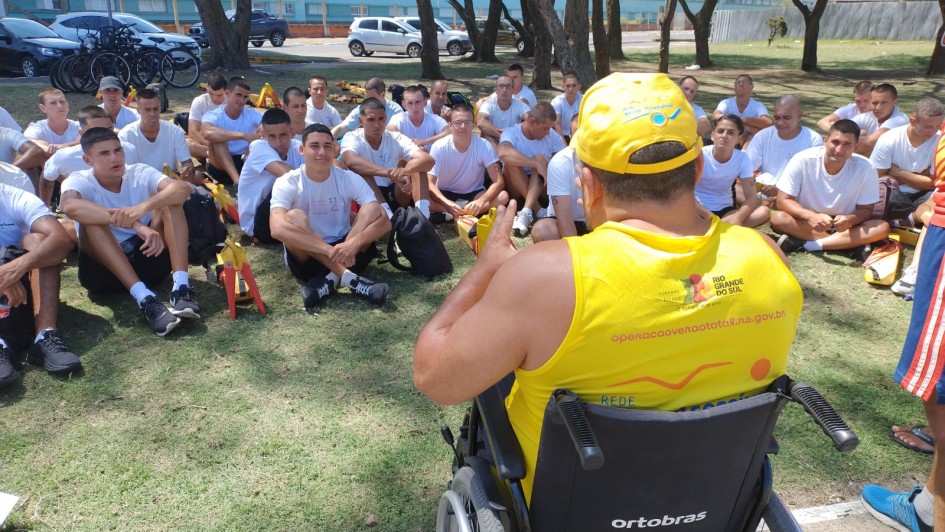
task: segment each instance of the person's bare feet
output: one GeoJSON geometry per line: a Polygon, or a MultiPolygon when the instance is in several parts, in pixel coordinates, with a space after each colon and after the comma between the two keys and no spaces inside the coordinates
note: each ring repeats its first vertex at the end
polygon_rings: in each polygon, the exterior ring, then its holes
{"type": "Polygon", "coordinates": [[[925,425],[916,425],[910,427],[892,426],[889,433],[890,438],[897,443],[912,450],[925,454],[934,454],[935,442],[925,425]]]}

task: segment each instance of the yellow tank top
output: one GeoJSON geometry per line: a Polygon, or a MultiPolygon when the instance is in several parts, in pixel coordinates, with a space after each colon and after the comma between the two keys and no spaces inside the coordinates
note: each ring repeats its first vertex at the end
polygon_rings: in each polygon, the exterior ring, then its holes
{"type": "Polygon", "coordinates": [[[506,402],[510,420],[523,449],[526,461],[525,493],[529,499],[545,405],[554,388],[570,388],[588,402],[620,407],[673,411],[703,409],[760,393],[776,377],[783,374],[802,305],[801,288],[785,265],[756,231],[727,224],[714,217],[708,232],[703,236],[677,237],[655,234],[608,221],[586,236],[567,238],[574,267],[575,309],[570,327],[560,347],[542,367],[530,371],[516,370],[516,382],[506,402]]]}

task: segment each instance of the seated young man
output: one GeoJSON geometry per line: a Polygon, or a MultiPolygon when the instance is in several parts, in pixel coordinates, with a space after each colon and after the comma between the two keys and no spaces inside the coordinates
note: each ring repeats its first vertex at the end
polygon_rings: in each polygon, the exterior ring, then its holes
{"type": "Polygon", "coordinates": [[[451,134],[435,142],[431,148],[430,155],[435,161],[429,176],[429,187],[431,202],[431,211],[447,214],[454,217],[466,214],[476,216],[484,214],[488,209],[508,203],[508,196],[504,189],[504,180],[499,168],[499,159],[491,143],[473,134],[473,109],[467,104],[458,104],[451,110],[449,128],[451,134]],[[484,186],[483,177],[486,172],[492,182],[487,190],[484,186]]]}
{"type": "MultiPolygon", "coordinates": [[[[531,236],[534,243],[551,240],[558,240],[566,237],[586,235],[590,230],[586,222],[583,208],[580,202],[581,192],[578,180],[582,166],[573,147],[567,146],[552,157],[548,164],[547,189],[549,204],[547,216],[536,221],[531,229],[531,236]]],[[[578,130],[579,124],[578,115],[574,115],[571,120],[569,130],[573,136],[578,130]]]]}
{"type": "Polygon", "coordinates": [[[78,277],[81,285],[91,293],[115,293],[128,290],[141,309],[153,332],[162,338],[180,323],[180,317],[201,318],[194,291],[189,285],[187,256],[188,230],[182,206],[191,194],[192,186],[185,182],[172,179],[145,164],[125,165],[123,150],[115,131],[104,128],[92,128],[85,132],[81,142],[86,162],[92,169],[71,174],[63,184],[61,205],[64,213],[78,224],[79,240],[78,277]],[[150,288],[165,279],[172,270],[174,283],[170,298],[172,309],[168,309],[150,288]]]}
{"type": "Polygon", "coordinates": [[[551,104],[557,115],[555,129],[558,133],[564,139],[566,143],[570,142],[572,132],[570,126],[573,117],[577,117],[583,95],[581,84],[576,74],[572,73],[565,73],[563,77],[563,82],[562,93],[551,100],[551,104]]]}
{"type": "Polygon", "coordinates": [[[165,165],[173,171],[179,172],[181,179],[192,183],[196,178],[194,167],[183,129],[160,118],[161,100],[157,93],[150,89],[141,89],[136,97],[140,119],[122,129],[118,135],[123,144],[129,144],[135,147],[137,162],[145,164],[159,171],[163,171],[165,165]]]}
{"type": "Polygon", "coordinates": [[[773,124],[772,120],[765,105],[752,97],[754,87],[752,78],[745,74],[738,75],[734,83],[734,91],[735,95],[721,101],[712,115],[712,120],[715,121],[724,114],[733,114],[741,118],[744,124],[745,132],[740,139],[740,148],[744,149],[748,147],[754,135],[773,124]]]}
{"type": "Polygon", "coordinates": [[[341,123],[341,118],[338,112],[327,100],[329,92],[328,83],[326,79],[320,76],[313,76],[309,82],[309,97],[306,103],[307,110],[305,120],[306,126],[316,123],[322,124],[330,128],[333,128],[341,123]]]}
{"type": "Polygon", "coordinates": [[[861,128],[860,139],[855,152],[868,158],[879,138],[891,129],[908,124],[908,117],[898,109],[898,93],[896,87],[887,83],[873,86],[870,94],[871,110],[857,115],[852,120],[861,128]]]}
{"type": "Polygon", "coordinates": [[[124,105],[123,88],[120,82],[116,77],[110,76],[104,76],[99,83],[99,93],[101,94],[103,102],[99,107],[105,110],[113,121],[115,128],[119,130],[139,119],[138,113],[133,109],[124,105]]]}
{"type": "Polygon", "coordinates": [[[449,134],[450,130],[445,120],[439,116],[428,113],[425,109],[426,99],[420,87],[412,85],[405,88],[403,95],[403,104],[406,112],[395,115],[389,122],[387,126],[388,131],[398,132],[408,137],[419,147],[428,153],[432,144],[449,134]]]}
{"type": "MultiPolygon", "coordinates": [[[[386,83],[379,77],[372,77],[365,82],[364,91],[365,101],[372,98],[376,99],[383,104],[385,111],[385,126],[396,115],[404,112],[404,110],[399,104],[392,100],[386,99],[386,83]]],[[[362,114],[361,109],[362,103],[351,110],[340,124],[332,128],[332,132],[336,139],[339,139],[348,133],[356,130],[361,125],[360,118],[362,114]]]]}
{"type": "Polygon", "coordinates": [[[201,132],[209,144],[210,152],[207,171],[214,180],[226,184],[238,184],[244,156],[251,142],[259,138],[257,129],[261,120],[261,115],[256,109],[247,107],[246,103],[250,94],[250,85],[241,77],[233,77],[228,81],[225,104],[203,116],[201,132]]]}
{"type": "Polygon", "coordinates": [[[283,108],[288,114],[290,118],[290,126],[291,138],[301,142],[302,134],[306,126],[307,100],[305,93],[300,88],[293,86],[288,88],[284,91],[282,100],[283,108]]]}
{"type": "Polygon", "coordinates": [[[430,96],[426,103],[426,112],[442,118],[449,121],[449,115],[452,105],[449,100],[448,81],[442,80],[434,80],[431,84],[430,91],[430,96]]]}
{"type": "Polygon", "coordinates": [[[389,216],[393,216],[391,209],[399,205],[404,206],[413,201],[418,209],[426,216],[430,215],[428,179],[426,174],[433,166],[434,160],[403,134],[385,130],[387,119],[384,103],[375,98],[368,98],[359,106],[361,129],[345,135],[341,145],[341,157],[348,169],[362,176],[376,193],[389,216]]]}
{"type": "Polygon", "coordinates": [[[852,119],[859,114],[871,111],[871,93],[873,86],[871,81],[864,80],[859,82],[854,86],[853,91],[854,101],[839,108],[829,115],[819,120],[816,125],[825,134],[828,132],[831,125],[838,120],[843,119],[852,119]]]}
{"type": "Polygon", "coordinates": [[[80,371],[82,367],[78,357],[67,348],[57,329],[60,281],[60,264],[71,248],[67,234],[45,206],[35,195],[0,183],[0,247],[12,256],[19,255],[0,266],[0,293],[9,309],[1,310],[0,329],[0,389],[19,380],[20,375],[12,363],[13,354],[29,345],[27,361],[35,365],[42,365],[49,373],[62,374],[80,371]],[[33,313],[20,321],[19,313],[28,312],[27,300],[31,295],[33,313]],[[33,323],[35,328],[15,329],[12,324],[33,323]]]}
{"type": "Polygon", "coordinates": [[[500,76],[495,83],[495,96],[482,101],[478,111],[477,124],[482,136],[497,146],[501,136],[505,129],[521,123],[530,107],[526,103],[513,97],[513,90],[514,84],[510,76],[500,76]]]}
{"type": "Polygon", "coordinates": [[[192,156],[202,161],[206,161],[209,156],[209,143],[203,136],[201,132],[202,121],[205,114],[221,106],[225,102],[227,82],[223,76],[215,73],[209,76],[205,93],[193,99],[188,116],[187,143],[192,156]]]}
{"type": "Polygon", "coordinates": [[[773,229],[782,234],[777,243],[784,252],[803,251],[842,250],[856,248],[885,238],[889,232],[889,226],[885,221],[871,219],[874,204],[879,200],[878,180],[876,171],[867,159],[854,153],[860,132],[859,126],[851,120],[838,120],[831,128],[824,146],[807,149],[794,156],[785,168],[777,185],[779,191],[777,199],[778,210],[772,212],[770,222],[773,229]]]}
{"type": "Polygon", "coordinates": [[[312,124],[303,133],[303,165],[277,180],[272,192],[270,225],[272,236],[284,243],[286,264],[293,276],[303,285],[301,291],[305,309],[313,310],[318,302],[332,294],[340,286],[347,287],[356,295],[380,306],[387,300],[388,286],[360,276],[377,253],[375,241],[390,231],[391,223],[378,203],[374,192],[359,175],[334,167],[335,141],[330,129],[321,124],[312,124]],[[352,218],[350,205],[353,200],[359,207],[357,214],[352,218]]]}
{"type": "Polygon", "coordinates": [[[257,140],[250,144],[249,152],[240,176],[240,186],[237,192],[237,202],[241,227],[246,234],[263,243],[275,243],[270,231],[270,201],[274,184],[278,178],[302,165],[301,141],[294,139],[290,129],[290,117],[286,111],[279,109],[269,109],[262,116],[263,139],[257,140]]]}
{"type": "Polygon", "coordinates": [[[57,89],[49,88],[39,92],[39,109],[48,118],[30,123],[24,131],[24,135],[45,150],[47,155],[51,156],[59,148],[77,144],[79,139],[79,126],[78,122],[68,119],[70,105],[63,92],[57,89]]]}

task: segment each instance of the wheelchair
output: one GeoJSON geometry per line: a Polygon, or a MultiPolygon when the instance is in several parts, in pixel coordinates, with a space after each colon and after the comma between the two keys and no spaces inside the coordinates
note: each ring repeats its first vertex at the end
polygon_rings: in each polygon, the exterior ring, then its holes
{"type": "Polygon", "coordinates": [[[773,432],[782,407],[789,402],[799,402],[841,453],[852,451],[859,443],[856,435],[814,388],[783,376],[775,380],[765,392],[752,397],[697,411],[673,412],[634,410],[585,403],[569,390],[556,390],[546,405],[531,499],[528,504],[521,484],[525,469],[522,452],[507,416],[502,388],[498,384],[476,398],[464,418],[457,441],[448,426],[440,431],[454,453],[453,478],[439,502],[436,530],[440,532],[529,532],[568,531],[583,532],[646,529],[719,532],[756,531],[762,518],[771,531],[801,531],[801,527],[772,488],[772,470],[767,455],[779,452],[773,432]]]}

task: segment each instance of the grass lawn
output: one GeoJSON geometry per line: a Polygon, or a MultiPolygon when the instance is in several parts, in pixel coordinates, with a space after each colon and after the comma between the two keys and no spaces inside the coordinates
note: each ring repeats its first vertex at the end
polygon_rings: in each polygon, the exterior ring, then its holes
{"type": "MultiPolygon", "coordinates": [[[[36,369],[26,370],[22,384],[0,394],[0,490],[23,497],[3,530],[357,530],[376,517],[378,531],[432,530],[437,499],[447,481],[451,454],[437,433],[442,424],[458,425],[463,408],[436,406],[412,387],[412,345],[420,328],[474,260],[450,226],[439,230],[454,260],[455,273],[427,282],[399,273],[387,264],[373,264],[366,275],[391,284],[391,299],[379,309],[342,292],[328,301],[317,317],[302,313],[298,288],[281,263],[277,248],[248,245],[248,254],[268,308],[265,317],[248,305],[230,322],[222,289],[206,281],[200,268],[190,268],[206,319],[185,323],[163,341],[150,333],[130,296],[90,299],[77,283],[74,257],[64,266],[60,327],[70,346],[81,355],[86,373],[70,380],[57,380],[36,369]]],[[[792,257],[792,267],[805,291],[805,305],[789,368],[790,375],[816,385],[861,436],[860,448],[840,456],[798,408],[788,408],[777,431],[782,451],[774,460],[776,486],[790,505],[809,506],[856,498],[864,482],[884,482],[900,489],[924,480],[932,460],[894,445],[886,436],[890,424],[924,422],[920,402],[891,382],[912,304],[864,283],[859,265],[839,255],[801,254],[792,257]]],[[[932,43],[821,42],[821,74],[798,71],[802,44],[778,40],[769,48],[763,42],[712,46],[715,68],[695,72],[702,84],[697,101],[709,110],[730,93],[734,76],[745,71],[755,78],[756,96],[769,105],[782,93],[796,93],[805,104],[807,126],[851,99],[851,86],[862,78],[896,83],[905,113],[921,97],[940,93],[941,81],[922,76],[932,43]]],[[[319,63],[306,65],[259,65],[244,73],[255,90],[268,81],[280,92],[290,85],[305,86],[310,75],[321,74],[333,82],[380,75],[389,83],[409,84],[419,72],[419,63],[351,66],[319,63]]],[[[0,102],[22,125],[42,117],[34,104],[41,84],[4,80],[0,102]]],[[[443,67],[453,86],[471,97],[491,91],[492,81],[484,77],[504,68],[453,61],[443,67]]],[[[656,53],[633,53],[615,71],[655,71],[656,53]]],[[[197,89],[169,91],[172,113],[186,110],[197,89]]],[[[694,53],[684,48],[673,51],[671,75],[681,78],[694,53]]],[[[68,95],[74,112],[93,101],[88,95],[68,95]]],[[[541,99],[550,99],[556,92],[539,90],[541,99]]],[[[157,291],[167,298],[169,282],[157,291]]]]}

